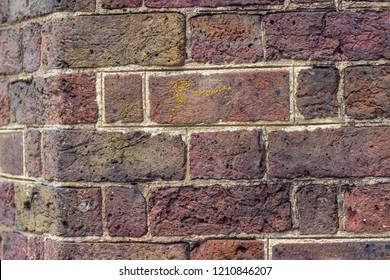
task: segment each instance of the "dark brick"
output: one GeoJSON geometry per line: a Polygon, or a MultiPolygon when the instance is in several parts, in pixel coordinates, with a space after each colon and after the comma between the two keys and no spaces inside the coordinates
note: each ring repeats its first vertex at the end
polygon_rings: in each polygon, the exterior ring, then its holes
{"type": "Polygon", "coordinates": [[[40,65],[41,55],[41,26],[37,24],[29,24],[23,30],[23,37],[22,41],[23,49],[23,67],[26,72],[33,72],[39,69],[40,65]]]}
{"type": "Polygon", "coordinates": [[[147,233],[146,206],[145,199],[136,187],[127,188],[121,187],[109,187],[106,192],[106,211],[108,230],[110,236],[122,236],[139,237],[147,233]]]}
{"type": "Polygon", "coordinates": [[[188,259],[187,253],[188,247],[187,245],[182,243],[174,244],[154,244],[132,243],[65,243],[53,241],[46,241],[45,248],[45,259],[50,260],[120,260],[183,260],[188,259]]]}
{"type": "Polygon", "coordinates": [[[361,233],[366,232],[370,233],[375,232],[390,232],[390,218],[389,214],[390,208],[390,184],[379,184],[377,185],[362,187],[352,187],[345,192],[345,213],[346,217],[345,226],[346,231],[349,231],[361,233]]]}
{"type": "Polygon", "coordinates": [[[190,145],[190,162],[192,178],[197,179],[259,179],[263,178],[265,171],[265,156],[264,147],[261,138],[261,133],[257,131],[249,131],[242,130],[238,131],[208,132],[192,134],[190,145]]]}
{"type": "Polygon", "coordinates": [[[128,74],[124,75],[106,75],[104,81],[104,93],[105,115],[105,122],[109,123],[120,122],[124,123],[139,122],[143,122],[143,109],[142,86],[143,80],[141,75],[137,74],[128,74]]]}
{"type": "Polygon", "coordinates": [[[292,224],[289,197],[289,185],[275,184],[274,185],[225,187],[217,186],[194,188],[190,187],[168,188],[162,188],[152,193],[149,202],[149,210],[151,230],[154,236],[183,236],[195,234],[199,235],[245,233],[281,232],[291,229],[292,224]]]}
{"type": "Polygon", "coordinates": [[[26,134],[25,143],[26,168],[26,172],[28,176],[36,177],[40,177],[42,173],[41,150],[41,132],[37,130],[27,130],[26,134]]]}
{"type": "Polygon", "coordinates": [[[194,7],[196,6],[209,7],[237,6],[258,5],[264,5],[269,4],[274,5],[283,4],[283,0],[145,0],[145,5],[148,7],[163,8],[161,7],[171,8],[194,7]]]}
{"type": "Polygon", "coordinates": [[[51,180],[55,179],[69,181],[92,181],[96,182],[107,181],[129,182],[137,180],[144,181],[151,181],[160,179],[169,180],[180,180],[184,178],[186,161],[185,156],[186,147],[180,136],[172,136],[165,134],[152,135],[142,131],[127,133],[71,130],[44,131],[43,142],[43,170],[45,178],[51,180]]]}
{"type": "Polygon", "coordinates": [[[31,237],[28,239],[27,248],[27,259],[30,260],[44,260],[44,241],[42,237],[31,237]]]}
{"type": "Polygon", "coordinates": [[[283,70],[273,71],[257,71],[237,72],[213,74],[197,73],[165,76],[151,76],[149,80],[151,115],[152,121],[159,123],[190,124],[204,123],[208,124],[212,123],[232,121],[248,122],[261,121],[284,121],[289,120],[290,111],[289,98],[289,73],[283,70]]]}
{"type": "Polygon", "coordinates": [[[16,74],[22,71],[22,60],[23,56],[22,51],[22,46],[21,42],[22,38],[22,34],[21,30],[15,29],[8,29],[6,30],[0,30],[0,75],[3,74],[7,75],[12,74],[16,74]]]}
{"type": "Polygon", "coordinates": [[[336,190],[336,188],[318,185],[300,188],[297,194],[297,204],[299,220],[299,230],[301,234],[332,234],[337,232],[338,228],[338,212],[336,190]]]}
{"type": "Polygon", "coordinates": [[[192,250],[191,255],[191,259],[196,260],[259,260],[264,259],[264,246],[263,242],[256,241],[250,240],[207,240],[199,245],[199,246],[192,250]]]}
{"type": "Polygon", "coordinates": [[[358,242],[344,241],[346,242],[328,243],[330,242],[316,243],[299,243],[281,244],[275,245],[272,249],[272,259],[277,260],[390,260],[390,242],[378,242],[374,241],[358,242]]]}
{"type": "Polygon", "coordinates": [[[11,106],[11,110],[12,120],[20,124],[67,124],[90,123],[96,123],[98,115],[98,110],[96,100],[96,81],[95,74],[61,74],[61,75],[45,78],[36,77],[32,82],[18,81],[10,86],[11,106]]]}
{"type": "Polygon", "coordinates": [[[299,59],[322,60],[376,60],[381,58],[390,59],[390,46],[388,43],[389,18],[390,12],[356,12],[346,11],[342,12],[319,13],[299,12],[270,14],[266,16],[266,49],[267,59],[299,59]]]}
{"type": "Polygon", "coordinates": [[[43,32],[43,64],[51,68],[73,68],[119,66],[123,66],[131,64],[150,65],[180,65],[184,63],[185,53],[185,19],[181,14],[173,13],[158,13],[154,14],[137,14],[88,16],[60,19],[51,21],[44,25],[43,32]]]}
{"type": "Polygon", "coordinates": [[[6,173],[14,175],[23,175],[23,132],[1,132],[0,135],[0,173],[6,173]]]}
{"type": "Polygon", "coordinates": [[[10,107],[9,102],[8,83],[6,82],[0,82],[0,126],[8,124],[10,119],[10,107]]]}
{"type": "Polygon", "coordinates": [[[19,233],[15,232],[5,232],[2,234],[3,240],[3,256],[4,260],[27,260],[27,241],[28,241],[27,237],[26,237],[19,233]]]}
{"type": "Polygon", "coordinates": [[[318,3],[322,3],[326,4],[325,3],[329,4],[329,6],[334,6],[334,1],[330,0],[291,0],[291,3],[302,4],[307,4],[318,3]]]}
{"type": "Polygon", "coordinates": [[[390,149],[388,149],[388,140],[390,137],[390,128],[386,127],[363,127],[359,128],[347,127],[336,129],[322,129],[318,128],[313,131],[297,131],[291,132],[281,131],[271,132],[268,137],[269,141],[269,173],[271,177],[288,178],[295,178],[303,176],[320,177],[347,177],[386,176],[390,176],[390,149]]]}
{"type": "Polygon", "coordinates": [[[207,15],[194,17],[190,19],[191,30],[192,34],[191,43],[192,53],[192,57],[195,61],[200,62],[222,63],[227,62],[246,63],[259,61],[263,55],[261,39],[261,18],[258,16],[250,15],[228,14],[219,14],[217,15],[207,15]]]}
{"type": "Polygon", "coordinates": [[[340,77],[337,69],[331,68],[319,68],[315,69],[305,70],[300,71],[298,78],[297,99],[297,104],[299,112],[303,115],[305,119],[323,118],[330,117],[334,117],[338,116],[338,107],[337,94],[340,77]]]}
{"type": "Polygon", "coordinates": [[[39,185],[33,186],[17,186],[15,190],[16,209],[17,209],[16,223],[19,230],[40,233],[48,233],[63,236],[69,236],[73,237],[82,236],[99,236],[103,234],[102,225],[102,203],[101,190],[98,188],[86,188],[84,189],[48,187],[39,185]]]}
{"type": "Polygon", "coordinates": [[[357,67],[350,67],[345,70],[345,109],[348,116],[355,119],[359,119],[390,118],[390,66],[359,66],[357,67]]]}
{"type": "Polygon", "coordinates": [[[3,182],[0,181],[0,225],[5,226],[12,226],[14,225],[15,217],[15,208],[14,191],[14,187],[13,183],[3,182]]]}
{"type": "Polygon", "coordinates": [[[102,0],[102,8],[109,9],[116,9],[129,8],[140,7],[142,3],[142,0],[102,0]]]}

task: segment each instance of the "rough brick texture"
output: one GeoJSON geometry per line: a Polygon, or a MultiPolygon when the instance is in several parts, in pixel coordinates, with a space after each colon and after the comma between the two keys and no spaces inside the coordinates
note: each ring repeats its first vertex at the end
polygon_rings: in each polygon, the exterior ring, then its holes
{"type": "Polygon", "coordinates": [[[7,173],[13,175],[23,175],[23,134],[20,132],[0,132],[0,173],[7,173]]]}
{"type": "Polygon", "coordinates": [[[6,82],[0,82],[0,126],[6,125],[9,123],[10,117],[10,107],[9,102],[8,83],[6,82]]]}
{"type": "Polygon", "coordinates": [[[22,38],[22,34],[21,30],[15,29],[7,29],[5,30],[0,30],[0,61],[3,63],[0,63],[0,75],[5,74],[15,74],[22,71],[22,47],[21,42],[22,38]]]}
{"type": "Polygon", "coordinates": [[[185,145],[180,136],[175,136],[164,134],[152,135],[142,131],[127,133],[104,132],[76,130],[45,131],[43,138],[43,171],[45,178],[50,180],[54,179],[68,181],[109,181],[128,182],[137,180],[144,181],[149,181],[161,179],[170,180],[180,180],[184,178],[185,170],[185,145]]]}
{"type": "Polygon", "coordinates": [[[390,118],[390,66],[358,66],[356,67],[351,67],[346,69],[345,74],[345,101],[346,113],[350,118],[359,119],[390,118]]]}
{"type": "Polygon", "coordinates": [[[14,191],[14,187],[13,183],[6,182],[0,181],[0,225],[3,226],[10,226],[14,225],[15,217],[15,208],[14,191]]]}
{"type": "Polygon", "coordinates": [[[195,247],[191,252],[191,259],[196,260],[259,260],[264,258],[264,251],[263,247],[264,245],[262,242],[249,240],[208,240],[195,247]]]}
{"type": "Polygon", "coordinates": [[[102,8],[109,9],[114,9],[129,8],[140,7],[142,3],[142,0],[102,0],[102,8]]]}
{"type": "Polygon", "coordinates": [[[240,6],[266,4],[283,4],[283,0],[145,0],[146,7],[154,7],[158,8],[165,7],[170,8],[175,7],[179,8],[186,7],[193,7],[197,6],[208,7],[212,7],[235,6],[240,6]]]}
{"type": "Polygon", "coordinates": [[[250,131],[240,130],[242,131],[222,132],[209,132],[192,134],[190,144],[190,163],[191,175],[193,179],[260,179],[264,176],[265,170],[264,148],[261,138],[261,134],[257,131],[250,131]]]}
{"type": "Polygon", "coordinates": [[[190,22],[192,33],[191,43],[192,57],[196,62],[209,62],[213,63],[234,62],[238,63],[251,62],[258,62],[262,57],[262,53],[261,32],[261,18],[258,16],[254,16],[230,14],[224,14],[220,15],[212,15],[200,16],[191,18],[190,22]]]}
{"type": "Polygon", "coordinates": [[[31,72],[36,71],[40,67],[41,53],[41,26],[37,24],[30,24],[23,29],[23,37],[22,41],[23,51],[23,64],[25,72],[31,72]]]}
{"type": "Polygon", "coordinates": [[[287,71],[255,71],[209,74],[193,74],[169,76],[150,76],[149,81],[151,112],[151,120],[158,123],[189,124],[204,123],[208,124],[220,121],[228,122],[228,121],[251,122],[262,120],[266,121],[289,120],[289,75],[287,71]]]}
{"type": "Polygon", "coordinates": [[[33,177],[40,177],[42,173],[41,147],[41,132],[37,130],[28,130],[25,135],[25,143],[26,171],[27,175],[33,177]]]}
{"type": "Polygon", "coordinates": [[[304,176],[315,177],[353,177],[376,176],[390,176],[390,151],[388,148],[388,140],[390,136],[390,129],[387,127],[365,127],[359,128],[345,127],[337,129],[322,129],[318,128],[313,131],[298,131],[292,132],[280,131],[269,133],[269,172],[271,177],[288,178],[295,178],[304,176]]]}
{"type": "Polygon", "coordinates": [[[291,229],[292,224],[289,197],[289,185],[276,184],[275,185],[251,186],[246,187],[242,186],[230,187],[217,186],[196,188],[188,187],[161,189],[152,193],[148,204],[149,208],[151,229],[153,235],[164,236],[179,236],[195,234],[200,235],[220,234],[247,233],[279,232],[291,229]]]}
{"type": "Polygon", "coordinates": [[[345,193],[345,206],[346,218],[345,227],[347,231],[358,232],[390,232],[390,218],[389,214],[390,208],[390,184],[378,184],[378,185],[362,187],[352,187],[351,189],[347,189],[345,193]]]}
{"type": "Polygon", "coordinates": [[[3,242],[3,255],[4,259],[9,260],[26,260],[28,259],[27,244],[28,240],[27,237],[26,237],[21,234],[17,232],[6,232],[2,234],[3,242]]]}
{"type": "Polygon", "coordinates": [[[7,21],[8,19],[8,2],[7,0],[5,1],[1,1],[0,4],[0,24],[1,24],[7,21]]]}

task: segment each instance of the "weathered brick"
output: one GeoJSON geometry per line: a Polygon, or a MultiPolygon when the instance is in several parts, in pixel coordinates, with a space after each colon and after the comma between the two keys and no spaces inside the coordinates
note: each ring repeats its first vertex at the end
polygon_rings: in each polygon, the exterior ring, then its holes
{"type": "Polygon", "coordinates": [[[266,16],[266,49],[267,59],[299,59],[322,60],[376,60],[381,58],[390,59],[390,46],[388,43],[389,18],[390,12],[356,12],[346,11],[342,12],[319,13],[299,12],[270,14],[266,16]]]}
{"type": "Polygon", "coordinates": [[[195,6],[210,7],[236,6],[257,5],[261,5],[270,4],[272,5],[283,4],[283,0],[145,0],[145,5],[148,7],[163,8],[161,7],[170,8],[195,7],[195,6]]]}
{"type": "Polygon", "coordinates": [[[10,107],[9,102],[8,83],[6,82],[0,82],[0,126],[8,124],[10,119],[10,107]]]}
{"type": "Polygon", "coordinates": [[[0,75],[3,74],[7,75],[10,74],[14,74],[18,73],[22,71],[22,59],[23,57],[21,40],[22,42],[22,34],[21,30],[17,29],[8,29],[4,30],[0,30],[0,75]]]}
{"type": "Polygon", "coordinates": [[[10,18],[12,21],[21,20],[26,18],[33,17],[55,12],[66,11],[72,12],[73,11],[91,12],[95,10],[95,0],[27,0],[11,0],[9,2],[10,14],[10,18]]]}
{"type": "Polygon", "coordinates": [[[263,55],[261,39],[261,17],[254,15],[222,14],[216,15],[204,15],[191,18],[190,21],[192,35],[191,40],[192,57],[195,61],[200,62],[222,63],[226,62],[245,63],[256,62],[260,60],[263,55]]]}
{"type": "Polygon", "coordinates": [[[348,116],[355,119],[363,119],[386,118],[390,118],[390,66],[358,66],[345,69],[345,109],[348,116]]]}
{"type": "Polygon", "coordinates": [[[6,1],[0,1],[0,24],[1,24],[7,21],[8,19],[8,0],[4,0],[6,1]]]}
{"type": "Polygon", "coordinates": [[[14,187],[13,183],[4,182],[0,182],[0,225],[6,226],[10,226],[14,225],[15,217],[15,208],[14,191],[14,187]]]}
{"type": "Polygon", "coordinates": [[[26,72],[32,72],[36,71],[40,67],[41,53],[41,26],[37,24],[29,24],[23,30],[23,37],[22,41],[23,51],[23,67],[26,72]]]}
{"type": "Polygon", "coordinates": [[[0,173],[6,173],[14,175],[23,175],[23,136],[22,132],[1,132],[0,135],[0,173]]]}
{"type": "Polygon", "coordinates": [[[336,233],[338,229],[338,212],[336,192],[335,188],[319,185],[302,187],[297,193],[297,203],[299,222],[299,230],[301,234],[329,234],[336,233]]]}
{"type": "Polygon", "coordinates": [[[98,115],[98,110],[96,100],[96,81],[95,74],[63,74],[46,78],[35,77],[32,82],[24,81],[20,81],[16,82],[10,86],[11,106],[11,113],[12,121],[22,124],[66,124],[89,123],[96,123],[98,115]]]}
{"type": "Polygon", "coordinates": [[[265,156],[264,147],[261,138],[261,133],[257,131],[249,131],[242,130],[238,131],[209,132],[199,133],[195,133],[191,135],[190,150],[190,166],[192,178],[197,179],[259,179],[263,178],[265,171],[265,156]]]}
{"type": "Polygon", "coordinates": [[[390,218],[389,214],[390,208],[390,184],[379,184],[379,185],[360,187],[356,187],[348,188],[345,193],[345,214],[346,218],[345,225],[345,230],[348,231],[363,233],[362,232],[390,232],[390,218]]]}
{"type": "Polygon", "coordinates": [[[289,196],[289,185],[275,184],[273,185],[224,187],[216,186],[195,188],[191,187],[163,188],[152,193],[149,202],[149,210],[151,230],[153,235],[160,236],[181,236],[195,234],[199,235],[245,233],[282,232],[291,229],[292,223],[289,196]]]}
{"type": "Polygon", "coordinates": [[[65,243],[53,241],[46,241],[45,246],[45,259],[50,260],[54,260],[58,259],[63,260],[183,260],[188,259],[187,253],[188,247],[185,243],[171,244],[154,244],[132,243],[65,243]]]}
{"type": "Polygon", "coordinates": [[[390,176],[390,149],[388,149],[388,140],[390,137],[390,128],[386,127],[363,127],[359,128],[347,127],[337,129],[322,129],[318,128],[313,131],[295,131],[291,132],[281,131],[271,132],[268,137],[269,143],[269,173],[271,177],[288,178],[294,178],[303,176],[320,177],[353,177],[376,176],[390,176]]]}
{"type": "Polygon", "coordinates": [[[190,124],[203,123],[216,123],[220,121],[238,121],[242,122],[267,121],[284,121],[289,120],[290,109],[289,100],[289,72],[282,70],[276,71],[253,71],[211,74],[201,73],[164,76],[153,75],[149,79],[150,100],[152,121],[159,123],[190,124]]]}
{"type": "Polygon", "coordinates": [[[184,178],[185,172],[185,145],[180,136],[174,136],[163,134],[152,135],[142,131],[127,133],[72,130],[62,130],[58,131],[48,131],[43,133],[43,170],[45,178],[50,180],[55,179],[69,181],[109,181],[128,182],[137,180],[144,181],[151,181],[160,179],[169,180],[180,180],[184,178]]]}
{"type": "Polygon", "coordinates": [[[27,245],[27,259],[30,260],[44,260],[44,242],[42,237],[36,236],[38,237],[29,237],[27,245]]]}
{"type": "Polygon", "coordinates": [[[297,100],[298,111],[303,115],[305,119],[309,119],[331,117],[336,117],[338,114],[338,107],[337,94],[340,77],[337,69],[331,68],[315,68],[317,69],[304,70],[300,71],[298,77],[297,100]]]}
{"type": "Polygon", "coordinates": [[[16,216],[16,222],[18,230],[40,233],[48,233],[63,236],[99,236],[103,234],[102,225],[102,203],[101,190],[97,188],[88,188],[84,189],[48,187],[41,185],[36,185],[32,186],[15,186],[16,216]]]}
{"type": "Polygon", "coordinates": [[[25,145],[26,167],[26,171],[28,176],[36,177],[40,177],[42,173],[41,150],[41,132],[37,130],[27,130],[27,131],[25,135],[25,145]]]}
{"type": "Polygon", "coordinates": [[[2,234],[3,238],[3,258],[6,260],[27,260],[27,241],[28,241],[27,237],[26,237],[19,233],[15,232],[5,232],[2,234]]]}
{"type": "Polygon", "coordinates": [[[369,241],[365,242],[355,242],[349,241],[333,243],[324,241],[323,243],[297,243],[283,244],[283,243],[273,246],[272,251],[272,259],[277,260],[390,260],[390,242],[384,242],[369,241]]]}
{"type": "Polygon", "coordinates": [[[104,83],[104,93],[105,115],[105,121],[109,123],[120,122],[124,123],[139,122],[143,122],[143,107],[142,86],[143,80],[141,75],[137,74],[116,75],[114,74],[105,76],[104,83]]]}
{"type": "Polygon", "coordinates": [[[114,15],[86,16],[60,19],[51,21],[44,25],[42,42],[43,56],[43,64],[51,68],[68,68],[118,66],[133,64],[148,65],[180,65],[184,63],[185,53],[185,19],[181,14],[173,13],[158,13],[156,14],[138,14],[114,15]]]}
{"type": "Polygon", "coordinates": [[[136,187],[127,188],[121,187],[109,187],[106,192],[106,212],[108,231],[111,236],[122,236],[139,237],[147,233],[146,206],[145,199],[136,187]]]}
{"type": "Polygon", "coordinates": [[[196,260],[257,260],[264,259],[264,246],[263,242],[256,241],[252,240],[208,240],[195,247],[191,252],[191,259],[196,260]]]}
{"type": "Polygon", "coordinates": [[[320,3],[327,3],[331,4],[328,6],[334,6],[334,1],[330,0],[291,0],[291,3],[301,4],[305,4],[320,3]]]}
{"type": "Polygon", "coordinates": [[[142,0],[102,0],[102,8],[109,9],[114,9],[129,8],[140,7],[142,3],[142,0]]]}

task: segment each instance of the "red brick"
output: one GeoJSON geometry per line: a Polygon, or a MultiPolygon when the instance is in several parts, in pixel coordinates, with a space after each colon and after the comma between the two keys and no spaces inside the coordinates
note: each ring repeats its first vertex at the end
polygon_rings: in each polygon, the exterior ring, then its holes
{"type": "Polygon", "coordinates": [[[224,187],[220,186],[202,187],[195,188],[191,187],[163,188],[153,192],[150,197],[149,204],[149,217],[152,234],[156,236],[186,236],[194,234],[199,235],[246,233],[282,232],[291,229],[292,224],[289,197],[289,185],[276,184],[272,185],[224,187]]]}
{"type": "Polygon", "coordinates": [[[17,228],[22,231],[26,231],[38,233],[48,233],[61,236],[68,236],[72,237],[85,236],[101,236],[103,232],[102,225],[102,203],[101,190],[98,188],[86,188],[82,189],[49,187],[40,185],[32,186],[17,186],[15,190],[15,199],[17,212],[16,217],[17,228]]]}
{"type": "Polygon", "coordinates": [[[355,119],[359,119],[390,118],[390,66],[358,66],[345,69],[345,109],[348,116],[355,119]]]}
{"type": "Polygon", "coordinates": [[[273,60],[286,58],[287,59],[333,60],[337,61],[344,60],[375,60],[383,58],[390,59],[390,45],[387,43],[390,12],[356,12],[346,11],[344,12],[316,13],[304,12],[279,13],[266,16],[266,49],[267,59],[273,60]]]}
{"type": "Polygon", "coordinates": [[[334,2],[331,0],[291,0],[291,3],[302,4],[307,4],[318,3],[322,3],[326,4],[325,3],[329,4],[329,6],[334,6],[334,2]]]}
{"type": "Polygon", "coordinates": [[[133,237],[139,237],[147,233],[146,205],[145,199],[136,187],[127,188],[121,187],[109,187],[106,192],[106,213],[109,236],[120,236],[124,237],[128,236],[133,237]]]}
{"type": "Polygon", "coordinates": [[[20,132],[1,132],[0,135],[0,173],[6,173],[14,175],[23,175],[23,134],[20,132]]]}
{"type": "Polygon", "coordinates": [[[264,246],[263,242],[256,241],[252,240],[208,240],[202,243],[191,251],[191,259],[196,260],[259,260],[264,259],[264,246]]]}
{"type": "Polygon", "coordinates": [[[29,237],[27,245],[27,259],[30,260],[44,260],[44,241],[42,237],[36,236],[38,237],[29,237]]]}
{"type": "Polygon", "coordinates": [[[120,66],[125,66],[130,64],[149,65],[183,65],[185,57],[185,19],[183,15],[176,13],[156,13],[154,14],[133,14],[88,16],[65,18],[51,21],[45,24],[42,33],[43,64],[50,68],[74,68],[120,66]]]}
{"type": "Polygon", "coordinates": [[[8,19],[8,2],[7,0],[5,1],[0,1],[0,24],[1,24],[7,21],[8,19]]]}
{"type": "Polygon", "coordinates": [[[9,102],[8,83],[6,82],[0,82],[0,126],[8,124],[10,119],[10,109],[9,102]]]}
{"type": "Polygon", "coordinates": [[[390,260],[390,243],[388,242],[369,241],[363,242],[357,242],[349,241],[333,243],[324,241],[321,243],[297,243],[283,244],[283,243],[273,246],[272,251],[272,259],[277,260],[390,260]]]}
{"type": "Polygon", "coordinates": [[[210,123],[233,121],[245,122],[264,121],[284,121],[289,120],[290,109],[289,100],[289,73],[283,70],[277,71],[261,70],[263,71],[232,72],[228,73],[208,74],[208,72],[165,76],[152,75],[149,79],[151,117],[152,121],[159,123],[185,124],[210,123]]]}
{"type": "Polygon", "coordinates": [[[153,136],[148,133],[140,131],[128,133],[73,130],[44,131],[43,138],[43,169],[44,177],[49,180],[74,181],[92,181],[96,182],[107,181],[127,182],[140,181],[151,181],[160,179],[167,180],[179,180],[184,179],[186,159],[185,145],[180,136],[173,136],[166,134],[158,134],[153,136]]]}
{"type": "Polygon", "coordinates": [[[36,177],[40,177],[42,173],[41,150],[41,132],[37,130],[27,130],[26,134],[25,135],[25,145],[26,167],[26,171],[28,176],[36,177]]]}
{"type": "Polygon", "coordinates": [[[388,149],[388,140],[390,137],[390,128],[386,127],[363,127],[359,128],[349,127],[344,127],[337,129],[322,129],[318,128],[313,131],[297,131],[291,132],[281,131],[271,132],[268,138],[269,142],[269,173],[271,177],[288,178],[295,178],[304,176],[317,177],[339,177],[390,176],[390,149],[388,149]]]}
{"type": "Polygon", "coordinates": [[[222,63],[227,62],[243,63],[258,62],[263,56],[261,37],[261,18],[258,16],[250,15],[228,14],[219,14],[217,15],[204,15],[191,18],[190,21],[192,35],[191,40],[192,57],[195,61],[200,62],[222,63]]]}
{"type": "Polygon", "coordinates": [[[4,182],[0,182],[0,225],[5,226],[12,226],[14,225],[15,217],[15,208],[14,191],[14,187],[13,183],[4,182]]]}
{"type": "Polygon", "coordinates": [[[191,135],[190,152],[190,162],[192,178],[197,179],[259,179],[263,178],[265,171],[265,156],[264,147],[261,138],[261,134],[257,131],[249,131],[242,130],[238,131],[209,132],[201,133],[196,133],[191,135]]]}
{"type": "Polygon", "coordinates": [[[45,259],[50,260],[183,260],[188,259],[187,253],[188,247],[185,243],[171,244],[162,244],[126,243],[67,243],[52,241],[46,241],[45,248],[45,259]]]}
{"type": "Polygon", "coordinates": [[[33,72],[39,69],[40,65],[41,55],[41,26],[37,24],[29,24],[23,30],[23,38],[22,42],[23,48],[23,64],[25,72],[33,72]]]}
{"type": "Polygon", "coordinates": [[[96,100],[96,81],[95,74],[61,74],[61,75],[45,78],[35,77],[32,82],[18,81],[10,86],[11,106],[11,112],[13,120],[20,124],[67,124],[90,123],[96,123],[98,115],[98,110],[96,100]]]}
{"type": "Polygon", "coordinates": [[[104,93],[105,115],[105,122],[111,123],[120,122],[124,123],[141,122],[143,121],[143,102],[142,87],[143,79],[141,75],[137,74],[133,74],[117,75],[113,74],[105,76],[104,83],[104,93]]]}
{"type": "Polygon", "coordinates": [[[334,117],[338,116],[338,106],[337,95],[340,77],[337,69],[331,68],[317,68],[315,69],[303,70],[299,72],[297,94],[297,104],[299,112],[303,115],[305,119],[323,118],[330,117],[334,117]]]}
{"type": "Polygon", "coordinates": [[[23,56],[22,51],[22,46],[21,42],[22,38],[22,34],[21,30],[13,29],[9,29],[5,30],[1,30],[0,33],[0,75],[3,74],[7,75],[12,74],[16,74],[22,71],[22,60],[23,56]]]}
{"type": "Polygon", "coordinates": [[[3,258],[6,260],[27,260],[27,241],[28,241],[27,237],[26,237],[19,233],[15,232],[5,232],[2,234],[3,240],[3,258]]]}
{"type": "Polygon", "coordinates": [[[102,0],[102,8],[109,9],[116,9],[129,8],[140,7],[142,3],[142,0],[102,0]]]}
{"type": "Polygon", "coordinates": [[[299,223],[299,230],[301,234],[332,234],[337,232],[338,228],[338,211],[336,191],[335,187],[330,187],[318,185],[302,187],[297,193],[297,203],[299,223]]]}
{"type": "Polygon", "coordinates": [[[161,7],[171,8],[194,7],[196,6],[209,7],[237,6],[258,5],[262,5],[269,4],[274,5],[283,4],[283,0],[145,0],[145,5],[148,7],[163,8],[161,7]]]}
{"type": "Polygon", "coordinates": [[[363,187],[353,187],[345,191],[345,213],[346,217],[345,226],[345,230],[355,232],[361,233],[365,232],[369,233],[376,232],[390,232],[390,218],[389,214],[390,208],[390,184],[380,184],[376,185],[363,187]]]}

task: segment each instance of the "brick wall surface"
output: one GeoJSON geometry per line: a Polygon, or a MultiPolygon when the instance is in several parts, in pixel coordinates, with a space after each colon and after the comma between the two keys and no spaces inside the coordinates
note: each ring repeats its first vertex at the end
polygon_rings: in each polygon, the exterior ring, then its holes
{"type": "Polygon", "coordinates": [[[4,259],[390,259],[390,50],[390,1],[386,0],[64,0],[0,0],[0,257],[4,259]]]}

